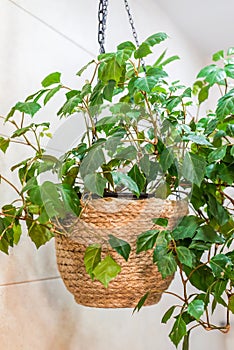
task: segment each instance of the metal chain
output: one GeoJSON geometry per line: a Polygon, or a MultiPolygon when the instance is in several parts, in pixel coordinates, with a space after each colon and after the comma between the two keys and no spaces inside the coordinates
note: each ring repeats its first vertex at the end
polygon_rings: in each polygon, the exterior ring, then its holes
{"type": "MultiPolygon", "coordinates": [[[[127,12],[130,25],[131,25],[132,31],[133,36],[135,40],[136,46],[139,47],[139,42],[138,37],[134,23],[131,13],[129,5],[127,0],[124,0],[125,6],[125,8],[127,12]]],[[[143,59],[141,59],[141,64],[144,71],[146,73],[145,63],[143,59]]]]}
{"type": "Polygon", "coordinates": [[[104,48],[105,40],[105,36],[106,24],[107,14],[108,0],[100,0],[99,4],[98,17],[98,42],[100,46],[100,53],[105,53],[105,46],[104,48]]]}

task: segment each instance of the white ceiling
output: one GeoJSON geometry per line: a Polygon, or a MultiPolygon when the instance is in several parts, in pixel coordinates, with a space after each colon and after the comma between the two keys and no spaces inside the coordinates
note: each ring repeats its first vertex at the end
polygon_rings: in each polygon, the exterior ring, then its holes
{"type": "Polygon", "coordinates": [[[234,46],[234,0],[197,0],[193,1],[185,0],[154,0],[168,15],[171,19],[187,36],[201,52],[204,56],[205,59],[215,52],[222,49],[226,49],[231,46],[234,46]]]}

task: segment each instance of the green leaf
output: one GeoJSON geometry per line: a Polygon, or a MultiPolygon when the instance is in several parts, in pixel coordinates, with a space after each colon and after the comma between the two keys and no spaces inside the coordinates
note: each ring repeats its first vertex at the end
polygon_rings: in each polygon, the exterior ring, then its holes
{"type": "Polygon", "coordinates": [[[117,172],[112,172],[111,175],[112,173],[113,180],[116,186],[120,186],[121,185],[127,188],[128,189],[137,196],[140,196],[140,192],[138,187],[136,183],[127,175],[123,173],[117,172]]]}
{"type": "Polygon", "coordinates": [[[224,70],[225,70],[227,76],[233,79],[234,77],[234,64],[228,64],[224,66],[224,70]]]}
{"type": "Polygon", "coordinates": [[[126,49],[130,51],[134,51],[136,49],[135,45],[131,42],[129,41],[124,42],[122,43],[117,46],[117,50],[126,50],[126,49]]]}
{"type": "Polygon", "coordinates": [[[84,71],[93,63],[96,61],[94,60],[93,60],[89,62],[76,73],[77,76],[81,76],[84,71]]]}
{"type": "Polygon", "coordinates": [[[173,306],[172,306],[167,310],[162,319],[161,322],[162,323],[166,324],[170,318],[171,318],[174,311],[176,307],[174,304],[173,306]]]}
{"type": "Polygon", "coordinates": [[[46,95],[44,99],[44,105],[46,105],[49,100],[62,88],[62,85],[58,85],[58,86],[50,90],[46,95]]]}
{"type": "Polygon", "coordinates": [[[205,309],[205,305],[204,301],[197,299],[196,299],[189,303],[188,308],[188,313],[192,316],[197,320],[199,320],[203,313],[204,313],[205,309]]]}
{"type": "Polygon", "coordinates": [[[85,157],[83,159],[80,166],[80,173],[82,178],[83,178],[87,175],[94,173],[101,165],[105,163],[105,159],[103,151],[100,145],[89,150],[89,151],[85,157]]]}
{"type": "Polygon", "coordinates": [[[202,220],[196,216],[195,216],[189,215],[191,216],[185,216],[177,226],[172,232],[172,235],[175,240],[183,239],[188,238],[193,238],[197,229],[199,226],[203,221],[204,220],[202,220]]]}
{"type": "Polygon", "coordinates": [[[211,152],[208,156],[208,160],[209,162],[213,162],[216,161],[221,160],[225,157],[227,148],[227,145],[224,145],[220,147],[211,152]]]}
{"type": "Polygon", "coordinates": [[[127,146],[129,147],[124,148],[117,152],[115,157],[116,159],[125,160],[132,160],[136,159],[137,155],[137,151],[135,147],[133,145],[127,146]]]}
{"type": "Polygon", "coordinates": [[[147,299],[149,295],[149,292],[147,292],[139,301],[135,308],[134,308],[133,312],[134,314],[137,310],[139,312],[142,307],[147,299]]]}
{"type": "Polygon", "coordinates": [[[57,72],[53,72],[55,73],[52,73],[45,77],[41,83],[43,87],[47,87],[56,83],[60,83],[60,81],[61,73],[57,72]]]}
{"type": "Polygon", "coordinates": [[[153,221],[153,223],[159,226],[166,227],[167,227],[168,223],[168,219],[166,218],[155,218],[151,220],[153,221]]]}
{"type": "Polygon", "coordinates": [[[212,60],[216,62],[216,61],[220,61],[219,60],[224,58],[224,52],[225,51],[221,50],[219,51],[214,54],[213,53],[212,60]]]}
{"type": "Polygon", "coordinates": [[[142,173],[140,172],[139,167],[135,164],[128,173],[128,176],[136,183],[138,187],[140,192],[143,192],[144,188],[145,190],[146,179],[142,173]]]}
{"type": "Polygon", "coordinates": [[[37,249],[42,245],[43,245],[49,241],[53,236],[52,232],[43,225],[41,225],[35,222],[27,222],[28,228],[28,233],[31,239],[34,243],[36,245],[37,249]]]}
{"type": "Polygon", "coordinates": [[[203,77],[205,78],[210,74],[215,71],[216,71],[217,67],[215,64],[214,64],[207,66],[201,69],[202,70],[198,73],[197,78],[203,78],[203,77]]]}
{"type": "Polygon", "coordinates": [[[92,244],[86,248],[84,257],[84,261],[86,269],[86,271],[90,276],[93,280],[94,276],[93,271],[100,262],[101,260],[101,246],[98,244],[92,244]]]}
{"type": "Polygon", "coordinates": [[[189,267],[193,267],[193,262],[195,258],[194,254],[186,247],[182,246],[177,246],[176,249],[177,256],[180,262],[185,265],[189,267]]]}
{"type": "Polygon", "coordinates": [[[227,210],[218,202],[217,198],[213,196],[210,194],[208,194],[209,199],[208,200],[208,213],[209,217],[213,217],[214,219],[218,220],[219,225],[225,225],[229,220],[229,215],[227,210]]]}
{"type": "Polygon", "coordinates": [[[157,263],[158,269],[162,276],[162,278],[166,278],[168,276],[173,275],[177,268],[177,265],[174,257],[172,253],[173,252],[171,252],[166,255],[162,256],[161,258],[157,263]]]}
{"type": "Polygon", "coordinates": [[[169,335],[170,338],[174,345],[177,347],[180,342],[182,339],[187,333],[186,328],[186,324],[183,319],[181,314],[179,316],[176,320],[172,329],[169,335]]]}
{"type": "Polygon", "coordinates": [[[99,67],[98,72],[98,77],[102,82],[106,83],[111,80],[117,81],[115,82],[118,83],[123,74],[124,70],[124,66],[119,64],[115,55],[112,58],[107,61],[102,62],[99,67]]]}
{"type": "Polygon", "coordinates": [[[213,257],[210,261],[210,266],[215,276],[219,278],[229,278],[234,279],[234,265],[231,260],[227,255],[223,254],[217,254],[217,255],[213,257]]]}
{"type": "Polygon", "coordinates": [[[201,183],[204,177],[206,168],[206,162],[204,158],[202,157],[189,152],[188,151],[185,155],[182,169],[182,173],[185,178],[198,186],[200,186],[201,183]]]}
{"type": "Polygon", "coordinates": [[[228,48],[227,52],[227,56],[230,56],[234,54],[234,47],[229,47],[231,48],[228,48]]]}
{"type": "Polygon", "coordinates": [[[58,188],[63,200],[65,209],[68,213],[72,213],[78,216],[79,215],[81,211],[81,207],[79,198],[76,192],[72,186],[66,183],[62,183],[62,184],[57,185],[57,189],[58,188]]]}
{"type": "Polygon", "coordinates": [[[121,270],[121,266],[116,263],[114,259],[110,256],[106,256],[104,260],[103,260],[97,265],[93,271],[93,273],[94,277],[98,280],[107,288],[110,281],[116,277],[120,272],[121,270]]]}
{"type": "Polygon", "coordinates": [[[112,235],[109,235],[109,240],[108,240],[112,248],[116,250],[126,261],[128,260],[131,249],[131,247],[127,242],[112,235]]]}
{"type": "Polygon", "coordinates": [[[4,154],[9,146],[10,142],[10,140],[0,136],[0,149],[1,149],[4,154]]]}
{"type": "Polygon", "coordinates": [[[148,230],[148,231],[141,233],[137,238],[137,248],[136,252],[137,254],[143,251],[145,251],[153,248],[155,244],[157,236],[158,236],[159,230],[148,230]]]}
{"type": "Polygon", "coordinates": [[[163,32],[159,32],[157,33],[152,35],[145,40],[144,43],[148,44],[149,46],[153,46],[160,43],[161,42],[167,39],[168,37],[169,36],[165,33],[163,32]]]}
{"type": "MultiPolygon", "coordinates": [[[[47,213],[50,218],[57,216],[64,217],[65,213],[65,209],[63,204],[60,198],[59,194],[57,190],[57,186],[53,183],[49,181],[45,181],[41,186],[33,186],[37,189],[37,194],[39,197],[40,195],[47,213]]],[[[40,201],[40,196],[39,199],[40,201]]]]}
{"type": "Polygon", "coordinates": [[[14,109],[19,111],[32,116],[33,117],[41,107],[38,103],[34,102],[19,102],[15,105],[14,109]]]}
{"type": "Polygon", "coordinates": [[[150,45],[147,43],[143,42],[139,47],[134,53],[134,57],[137,59],[139,59],[145,57],[149,54],[152,53],[151,48],[150,50],[150,45]]]}
{"type": "Polygon", "coordinates": [[[204,145],[211,146],[211,144],[204,135],[200,135],[194,134],[190,133],[192,134],[189,134],[183,137],[183,140],[188,141],[188,140],[193,142],[199,145],[204,145]]]}
{"type": "Polygon", "coordinates": [[[187,276],[189,276],[189,279],[190,283],[198,289],[199,289],[205,292],[207,291],[214,281],[214,276],[213,278],[212,270],[207,266],[202,266],[194,270],[185,266],[184,265],[183,269],[187,276]]]}
{"type": "Polygon", "coordinates": [[[192,239],[195,241],[201,241],[213,243],[224,243],[223,238],[216,233],[216,232],[211,226],[207,225],[202,225],[204,226],[201,226],[197,229],[195,237],[192,239]]]}
{"type": "Polygon", "coordinates": [[[12,135],[12,138],[19,137],[25,134],[27,131],[32,130],[32,125],[18,129],[15,131],[14,132],[12,135]]]}
{"type": "Polygon", "coordinates": [[[229,295],[228,302],[228,308],[234,315],[234,295],[233,293],[230,297],[229,295]]]}
{"type": "Polygon", "coordinates": [[[154,76],[146,76],[144,77],[139,77],[135,80],[134,85],[134,87],[138,90],[144,91],[150,93],[153,88],[156,84],[158,80],[158,78],[154,76]]]}
{"type": "Polygon", "coordinates": [[[172,56],[163,61],[160,65],[160,67],[163,67],[168,64],[176,60],[179,60],[180,58],[179,56],[175,55],[172,56]]]}
{"type": "Polygon", "coordinates": [[[102,177],[99,173],[95,173],[93,174],[89,174],[84,177],[84,183],[85,189],[91,192],[91,193],[95,193],[102,197],[106,186],[106,179],[102,177]]]}
{"type": "Polygon", "coordinates": [[[14,244],[18,244],[19,241],[22,233],[21,225],[17,223],[15,223],[14,222],[13,226],[12,230],[13,228],[14,238],[14,244]]]}
{"type": "Polygon", "coordinates": [[[116,84],[115,80],[109,80],[103,91],[103,95],[104,99],[105,99],[111,102],[112,100],[114,89],[116,84]]]}
{"type": "Polygon", "coordinates": [[[170,168],[173,163],[175,157],[172,150],[170,149],[165,148],[162,152],[160,156],[160,158],[159,162],[162,167],[162,170],[165,172],[170,168]]]}
{"type": "Polygon", "coordinates": [[[225,117],[229,115],[234,114],[234,89],[231,89],[228,93],[221,97],[218,101],[216,112],[217,118],[222,121],[225,117]]]}

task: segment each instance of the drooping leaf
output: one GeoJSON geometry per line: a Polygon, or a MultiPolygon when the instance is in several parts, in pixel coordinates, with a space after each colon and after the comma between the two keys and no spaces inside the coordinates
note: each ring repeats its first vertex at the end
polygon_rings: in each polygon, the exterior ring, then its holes
{"type": "Polygon", "coordinates": [[[35,222],[28,222],[28,233],[31,239],[34,243],[36,245],[37,249],[42,245],[43,245],[46,243],[54,236],[51,231],[43,225],[39,224],[34,221],[35,222]]]}
{"type": "Polygon", "coordinates": [[[61,89],[62,85],[58,85],[58,86],[50,90],[46,95],[44,99],[44,105],[46,105],[49,100],[61,89]]]}
{"type": "Polygon", "coordinates": [[[138,166],[135,164],[128,173],[128,176],[136,183],[138,187],[140,192],[142,192],[144,190],[146,182],[146,178],[144,176],[140,171],[138,166]]]}
{"type": "Polygon", "coordinates": [[[185,265],[191,267],[193,267],[193,262],[195,258],[194,254],[187,247],[181,246],[177,246],[176,249],[177,256],[180,262],[185,265]]]}
{"type": "Polygon", "coordinates": [[[166,324],[169,319],[171,318],[174,311],[176,307],[175,305],[174,305],[170,307],[166,312],[162,318],[161,323],[162,323],[166,324]]]}
{"type": "Polygon", "coordinates": [[[139,253],[153,248],[155,244],[157,236],[158,236],[159,230],[148,230],[148,231],[141,233],[137,238],[137,251],[135,252],[139,253]]]}
{"type": "Polygon", "coordinates": [[[69,212],[74,214],[78,216],[79,215],[81,211],[81,207],[79,198],[76,192],[72,186],[66,183],[63,183],[56,186],[61,194],[64,204],[65,209],[69,214],[69,212]]]}
{"type": "Polygon", "coordinates": [[[55,73],[52,73],[45,77],[41,83],[43,87],[47,87],[56,83],[60,83],[60,81],[61,73],[57,72],[53,72],[55,73]]]}
{"type": "Polygon", "coordinates": [[[0,149],[4,154],[9,146],[10,142],[10,141],[9,139],[5,138],[0,136],[0,149]]]}
{"type": "Polygon", "coordinates": [[[206,162],[204,158],[200,156],[194,154],[188,151],[185,155],[182,169],[182,173],[185,178],[198,186],[200,186],[201,183],[204,177],[206,166],[206,162]]]}
{"type": "Polygon", "coordinates": [[[212,284],[214,280],[213,273],[212,275],[212,270],[207,266],[201,266],[195,270],[192,269],[185,266],[184,265],[183,269],[188,277],[189,275],[189,279],[190,283],[198,289],[202,290],[202,291],[206,292],[207,290],[212,284]]]}
{"type": "Polygon", "coordinates": [[[104,163],[105,163],[105,159],[103,151],[100,145],[99,147],[95,147],[91,150],[89,150],[88,154],[84,157],[81,163],[80,168],[80,173],[82,178],[83,178],[87,175],[89,175],[93,173],[104,163]]]}
{"type": "Polygon", "coordinates": [[[200,318],[203,314],[205,310],[205,305],[204,301],[197,299],[196,299],[189,303],[188,308],[188,313],[192,316],[197,320],[201,319],[200,318]]]}
{"type": "Polygon", "coordinates": [[[81,76],[84,71],[93,63],[96,61],[94,60],[93,60],[89,62],[76,73],[77,76],[81,76]]]}
{"type": "Polygon", "coordinates": [[[110,256],[108,256],[110,255],[106,256],[104,260],[103,260],[94,268],[93,273],[94,277],[98,280],[107,288],[110,281],[116,277],[120,272],[121,270],[121,266],[117,264],[115,260],[110,256]]]}
{"type": "Polygon", "coordinates": [[[84,177],[84,183],[85,189],[91,192],[91,193],[95,193],[99,195],[99,196],[103,196],[104,190],[106,186],[106,182],[107,182],[105,178],[100,175],[102,174],[96,173],[92,173],[94,174],[89,174],[84,177]]]}
{"type": "Polygon", "coordinates": [[[116,250],[126,261],[128,260],[131,249],[131,248],[130,244],[123,240],[116,237],[112,235],[109,235],[109,240],[108,240],[112,248],[116,250]]]}
{"type": "Polygon", "coordinates": [[[181,314],[179,316],[176,320],[170,333],[169,336],[174,345],[177,347],[180,342],[184,336],[185,336],[187,332],[186,328],[186,324],[183,319],[181,314]]]}
{"type": "Polygon", "coordinates": [[[159,259],[157,263],[158,269],[162,276],[162,278],[167,278],[165,277],[169,276],[173,275],[177,268],[177,265],[174,257],[171,251],[169,253],[161,257],[161,259],[159,259]]]}
{"type": "Polygon", "coordinates": [[[30,191],[30,193],[35,187],[36,191],[36,195],[40,198],[41,196],[41,199],[48,215],[51,218],[55,216],[64,217],[66,211],[62,201],[61,201],[57,188],[57,186],[53,183],[49,181],[45,181],[41,186],[34,186],[30,191]]]}
{"type": "Polygon", "coordinates": [[[84,257],[84,261],[86,269],[86,271],[90,276],[92,279],[94,278],[93,271],[98,264],[100,263],[101,259],[101,246],[98,244],[92,244],[86,248],[84,257]]]}
{"type": "Polygon", "coordinates": [[[219,235],[217,233],[210,225],[202,225],[197,229],[195,237],[192,239],[195,241],[201,241],[213,243],[224,243],[224,242],[223,238],[219,235]]]}
{"type": "Polygon", "coordinates": [[[147,292],[139,301],[135,308],[134,307],[133,313],[137,312],[135,311],[139,312],[142,307],[147,299],[149,295],[149,292],[147,292]]]}
{"type": "Polygon", "coordinates": [[[104,99],[105,99],[111,102],[112,100],[114,89],[116,84],[115,80],[109,80],[107,84],[104,88],[103,91],[103,95],[104,99]]]}
{"type": "Polygon", "coordinates": [[[234,114],[234,89],[231,89],[228,93],[221,97],[218,101],[216,112],[217,118],[222,121],[227,116],[231,114],[234,114]]]}

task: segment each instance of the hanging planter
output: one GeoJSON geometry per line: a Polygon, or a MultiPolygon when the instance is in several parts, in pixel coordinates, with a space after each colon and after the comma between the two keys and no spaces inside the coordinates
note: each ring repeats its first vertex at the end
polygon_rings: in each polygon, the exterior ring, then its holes
{"type": "MultiPolygon", "coordinates": [[[[181,218],[187,214],[187,202],[162,200],[157,198],[133,199],[128,198],[105,198],[93,199],[86,204],[80,218],[68,218],[63,221],[63,235],[56,235],[56,250],[58,269],[67,288],[74,296],[77,303],[91,307],[112,308],[120,308],[135,307],[143,295],[150,293],[144,305],[150,305],[158,303],[162,294],[169,286],[173,278],[173,274],[163,279],[152,259],[152,253],[148,251],[137,252],[137,237],[145,231],[160,228],[151,221],[157,216],[168,220],[168,229],[173,229],[181,218]],[[96,268],[97,277],[101,277],[102,285],[99,280],[93,281],[87,272],[84,263],[88,246],[94,247],[94,254],[101,253],[101,246],[103,257],[108,256],[121,267],[121,272],[108,284],[111,275],[102,276],[96,268]],[[111,247],[110,242],[116,249],[121,248],[125,253],[124,257],[111,247]]],[[[112,266],[112,260],[106,265],[113,269],[118,266],[112,266]]],[[[112,271],[113,275],[116,276],[116,271],[112,271]]]]}
{"type": "Polygon", "coordinates": [[[22,102],[18,102],[4,120],[15,128],[10,138],[0,137],[0,148],[5,154],[10,144],[16,143],[32,151],[32,155],[11,166],[12,171],[18,171],[19,187],[4,175],[0,175],[0,182],[8,184],[17,195],[17,199],[2,207],[0,215],[0,249],[8,254],[9,249],[19,242],[24,222],[29,236],[38,248],[55,236],[58,268],[65,284],[78,303],[89,306],[110,308],[119,307],[134,307],[138,310],[144,305],[152,305],[160,300],[162,293],[170,293],[179,300],[165,313],[162,322],[166,323],[173,316],[175,320],[169,337],[176,346],[184,339],[183,347],[188,350],[188,340],[191,329],[200,326],[207,330],[217,329],[227,333],[230,327],[230,312],[234,313],[234,254],[232,249],[234,224],[232,215],[234,202],[232,196],[234,167],[233,122],[234,108],[233,73],[234,69],[233,60],[234,50],[220,51],[213,56],[214,63],[201,70],[192,89],[184,87],[179,81],[169,82],[166,65],[176,60],[179,56],[165,57],[165,50],[150,66],[143,61],[168,36],[164,33],[157,33],[149,37],[139,45],[128,4],[124,0],[136,42],[136,46],[130,41],[119,44],[115,52],[104,53],[104,35],[107,5],[107,1],[100,1],[99,16],[99,39],[101,54],[82,68],[77,74],[79,80],[86,73],[85,83],[81,89],[71,88],[61,82],[61,75],[58,71],[48,75],[42,82],[42,88],[22,102]],[[65,100],[58,112],[58,118],[83,118],[85,129],[76,131],[80,136],[78,141],[58,159],[48,153],[42,146],[46,137],[51,137],[48,121],[38,122],[36,114],[55,95],[65,91],[65,100]],[[213,112],[198,119],[190,108],[196,95],[198,107],[207,99],[216,84],[222,93],[213,112]],[[227,318],[224,327],[211,323],[210,304],[213,312],[217,305],[224,307],[227,318]],[[183,286],[181,295],[166,290],[172,280],[177,269],[183,286]],[[189,294],[189,284],[196,288],[189,294]],[[54,181],[48,180],[51,173],[54,181]]]}

